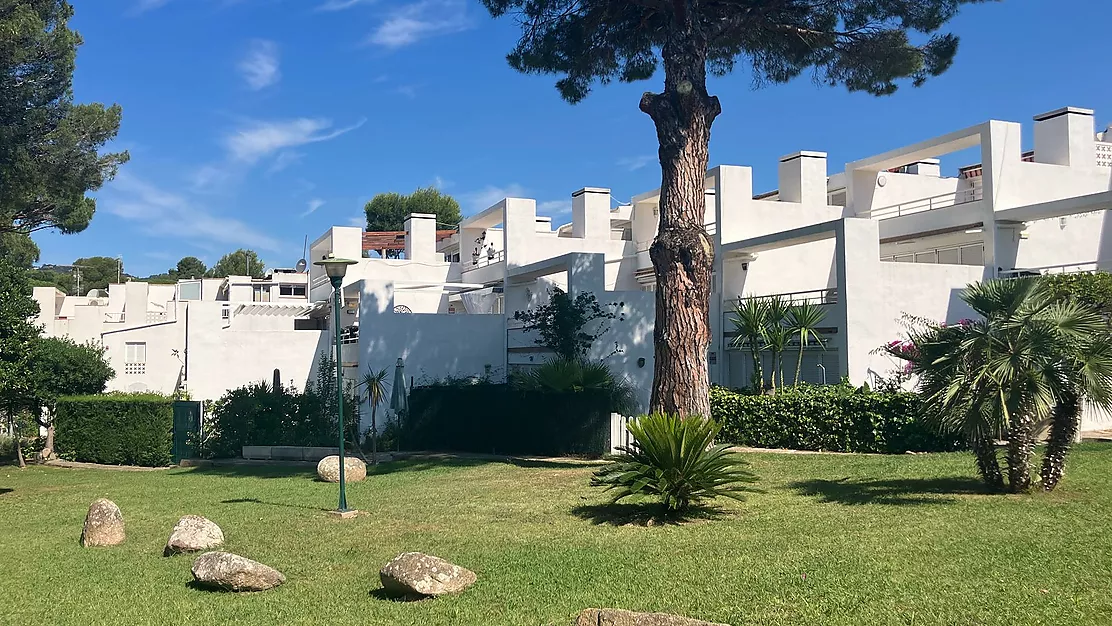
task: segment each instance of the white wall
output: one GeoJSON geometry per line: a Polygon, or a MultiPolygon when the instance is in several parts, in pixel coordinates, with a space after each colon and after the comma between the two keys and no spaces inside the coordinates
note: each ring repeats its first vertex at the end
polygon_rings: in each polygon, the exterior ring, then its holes
{"type": "MultiPolygon", "coordinates": [[[[1088,264],[1095,263],[1102,269],[1112,269],[1112,221],[1107,210],[1089,213],[1029,222],[1025,231],[1026,238],[1017,241],[1018,250],[1015,264],[1015,268],[1039,268],[1075,264],[1088,264]]],[[[1090,265],[1082,269],[1093,269],[1090,265]]]]}
{"type": "MultiPolygon", "coordinates": [[[[106,351],[105,355],[116,375],[107,385],[108,391],[147,391],[170,394],[175,391],[183,365],[173,354],[173,350],[178,350],[180,355],[184,355],[184,324],[164,323],[134,327],[104,333],[102,338],[106,351]],[[145,372],[141,374],[128,374],[125,370],[126,346],[130,342],[146,343],[146,357],[145,372]]],[[[221,364],[221,368],[229,367],[226,361],[221,364]]],[[[227,374],[222,370],[221,375],[227,374]]]]}

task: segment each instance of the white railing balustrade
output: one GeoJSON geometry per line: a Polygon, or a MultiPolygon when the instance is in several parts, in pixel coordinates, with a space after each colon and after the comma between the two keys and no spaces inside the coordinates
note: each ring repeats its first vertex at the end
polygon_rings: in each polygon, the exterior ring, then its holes
{"type": "Polygon", "coordinates": [[[504,261],[505,257],[504,251],[498,250],[491,254],[486,252],[481,252],[477,258],[473,257],[469,265],[466,265],[461,272],[466,272],[498,263],[504,261]]]}
{"type": "Polygon", "coordinates": [[[960,205],[978,201],[983,198],[982,188],[978,186],[932,197],[912,200],[898,204],[874,209],[869,212],[870,217],[878,219],[886,219],[960,205]]]}

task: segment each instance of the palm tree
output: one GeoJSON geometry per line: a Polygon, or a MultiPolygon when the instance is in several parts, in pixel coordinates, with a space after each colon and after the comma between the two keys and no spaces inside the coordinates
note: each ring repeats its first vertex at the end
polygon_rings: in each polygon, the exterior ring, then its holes
{"type": "Polygon", "coordinates": [[[748,346],[753,363],[752,384],[755,391],[760,392],[764,387],[764,378],[761,357],[761,352],[766,339],[767,321],[767,303],[764,299],[752,297],[744,299],[739,297],[736,309],[731,319],[734,329],[735,335],[731,342],[732,347],[737,348],[748,346]]]}
{"type": "Polygon", "coordinates": [[[993,441],[1004,436],[1007,440],[1008,486],[1012,492],[1029,491],[1031,484],[1031,464],[1039,422],[1051,420],[1051,439],[1043,466],[1044,488],[1052,489],[1060,479],[1066,453],[1074,435],[1082,401],[1112,408],[1112,348],[1108,348],[1108,327],[1095,309],[1075,302],[1057,302],[1045,282],[1036,278],[991,281],[969,285],[960,297],[984,319],[949,327],[936,326],[912,333],[914,356],[909,359],[925,399],[925,415],[943,430],[965,433],[977,457],[979,471],[991,487],[1003,486],[993,441]]]}
{"type": "Polygon", "coordinates": [[[385,367],[377,371],[369,369],[363,375],[360,381],[359,386],[364,388],[365,397],[371,407],[371,437],[372,441],[371,460],[372,464],[377,464],[377,430],[376,415],[377,405],[386,401],[387,396],[386,383],[387,371],[385,367]]]}
{"type": "Polygon", "coordinates": [[[790,306],[787,315],[788,327],[792,335],[797,335],[800,342],[794,384],[798,385],[800,381],[804,351],[808,346],[811,339],[825,349],[821,337],[818,333],[818,328],[825,318],[825,312],[821,307],[805,300],[798,304],[790,306]]]}

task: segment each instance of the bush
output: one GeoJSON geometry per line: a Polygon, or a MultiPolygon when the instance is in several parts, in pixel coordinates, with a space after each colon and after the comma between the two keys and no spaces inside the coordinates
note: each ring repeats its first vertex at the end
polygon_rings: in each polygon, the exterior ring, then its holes
{"type": "Polygon", "coordinates": [[[634,388],[626,379],[614,376],[605,363],[591,361],[584,359],[566,359],[558,358],[516,375],[511,382],[520,390],[562,393],[594,390],[606,392],[609,396],[609,410],[624,415],[634,415],[640,410],[634,388]]]}
{"type": "Polygon", "coordinates": [[[612,502],[635,496],[658,497],[669,514],[683,513],[694,503],[720,496],[740,500],[749,489],[743,485],[756,479],[742,468],[744,464],[739,455],[730,452],[727,444],[713,444],[720,427],[711,419],[695,416],[684,418],[662,414],[652,414],[630,422],[628,428],[635,441],[633,446],[619,448],[622,452],[617,461],[596,471],[590,484],[615,492],[612,502]]]}
{"type": "Polygon", "coordinates": [[[824,386],[801,385],[782,389],[774,395],[749,395],[719,387],[711,388],[711,414],[721,426],[719,440],[737,445],[820,451],[887,453],[948,451],[962,449],[961,437],[939,434],[919,421],[920,401],[918,394],[907,392],[877,392],[844,383],[824,386]]]}
{"type": "MultiPolygon", "coordinates": [[[[274,391],[266,383],[258,382],[228,391],[223,397],[209,405],[200,452],[203,457],[238,457],[246,445],[336,446],[338,436],[335,409],[318,394],[313,391],[301,393],[282,390],[274,391]]],[[[345,402],[345,422],[353,425],[355,402],[350,399],[345,402]]]]}
{"type": "Polygon", "coordinates": [[[402,445],[408,449],[507,454],[563,455],[570,454],[601,455],[608,451],[609,440],[610,392],[606,390],[586,390],[562,393],[520,389],[510,385],[478,383],[455,386],[441,385],[414,388],[410,394],[408,415],[402,425],[402,445]]]}
{"type": "Polygon", "coordinates": [[[173,418],[172,399],[155,394],[112,394],[62,397],[57,400],[55,420],[55,449],[61,457],[77,461],[122,465],[163,466],[171,464],[173,418]]]}

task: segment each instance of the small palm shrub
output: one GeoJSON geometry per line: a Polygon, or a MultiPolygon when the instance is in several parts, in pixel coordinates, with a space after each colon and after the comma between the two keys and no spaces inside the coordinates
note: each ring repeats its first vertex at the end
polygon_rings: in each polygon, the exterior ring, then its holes
{"type": "Polygon", "coordinates": [[[632,446],[618,448],[623,452],[616,461],[595,472],[591,484],[613,492],[612,503],[628,497],[646,496],[658,498],[668,514],[682,514],[695,503],[721,496],[742,501],[744,492],[752,490],[745,485],[755,481],[755,476],[743,469],[744,463],[737,454],[729,451],[727,445],[713,443],[720,427],[711,419],[695,416],[684,418],[660,413],[640,417],[628,425],[635,442],[632,446]]]}
{"type": "Polygon", "coordinates": [[[578,392],[594,390],[600,390],[608,393],[612,411],[626,415],[633,415],[639,410],[636,392],[632,385],[624,378],[615,376],[605,363],[579,359],[565,359],[559,358],[515,376],[514,383],[518,389],[529,391],[541,391],[553,393],[578,392]]]}

